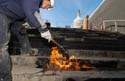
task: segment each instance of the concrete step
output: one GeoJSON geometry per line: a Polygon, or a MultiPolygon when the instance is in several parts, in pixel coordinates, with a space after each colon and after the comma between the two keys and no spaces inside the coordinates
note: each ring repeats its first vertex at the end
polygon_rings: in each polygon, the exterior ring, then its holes
{"type": "Polygon", "coordinates": [[[95,78],[110,79],[114,79],[116,78],[121,79],[125,77],[125,70],[113,71],[101,71],[97,70],[81,71],[53,71],[47,70],[49,71],[42,72],[42,69],[34,68],[35,67],[24,66],[20,66],[14,65],[12,71],[12,73],[13,81],[70,81],[66,79],[75,79],[72,81],[83,81],[91,78],[95,78]]]}
{"type": "MultiPolygon", "coordinates": [[[[83,81],[90,78],[124,78],[125,76],[125,70],[113,71],[114,70],[110,71],[111,70],[105,71],[96,71],[98,70],[92,71],[93,70],[87,71],[57,71],[59,70],[55,71],[56,70],[52,71],[48,70],[44,72],[42,68],[36,68],[35,69],[36,65],[35,63],[38,57],[37,56],[21,55],[13,55],[12,57],[11,55],[12,61],[12,65],[13,63],[12,70],[13,81],[69,81],[66,79],[76,79],[76,78],[78,79],[74,81],[83,81]]],[[[87,59],[92,60],[103,60],[103,59],[108,61],[113,60],[117,60],[124,62],[121,64],[119,64],[120,69],[122,67],[120,66],[125,64],[124,61],[124,59],[119,60],[120,59],[106,58],[93,58],[87,57],[89,58],[84,57],[81,59],[89,60],[87,59]]],[[[47,59],[50,57],[40,57],[43,58],[47,58],[47,59]]]]}
{"type": "Polygon", "coordinates": [[[12,71],[12,75],[13,81],[62,81],[62,77],[58,75],[54,75],[54,72],[53,74],[54,71],[46,71],[45,73],[41,72],[42,70],[43,69],[33,68],[35,67],[24,66],[20,66],[14,65],[12,71]]]}
{"type": "MultiPolygon", "coordinates": [[[[14,55],[10,57],[12,58],[12,64],[15,65],[22,66],[20,67],[25,66],[34,67],[34,68],[38,66],[36,63],[39,58],[41,61],[40,63],[44,66],[45,65],[50,61],[48,61],[49,57],[48,55],[48,57],[44,56],[31,56],[27,55],[29,56],[23,55],[14,55]]],[[[77,59],[81,59],[79,60],[84,61],[89,60],[86,62],[89,62],[91,64],[95,64],[100,63],[98,64],[103,63],[110,63],[115,62],[116,66],[115,64],[115,68],[117,68],[121,69],[125,68],[125,59],[123,58],[117,58],[111,57],[113,58],[109,57],[103,57],[99,56],[101,57],[89,56],[91,57],[87,56],[83,56],[79,57],[78,55],[77,59]]],[[[105,67],[105,64],[104,65],[105,67]]]]}
{"type": "Polygon", "coordinates": [[[108,57],[113,58],[123,58],[124,60],[125,56],[125,52],[123,51],[105,51],[97,50],[99,51],[95,50],[79,50],[81,49],[77,50],[70,49],[69,51],[68,49],[68,54],[71,55],[73,55],[79,57],[100,57],[98,58],[103,57],[110,58],[108,57]]]}
{"type": "Polygon", "coordinates": [[[13,66],[14,65],[25,66],[36,67],[36,64],[35,64],[37,60],[37,57],[36,56],[22,55],[12,55],[11,58],[13,66]]]}
{"type": "Polygon", "coordinates": [[[47,71],[43,73],[42,70],[42,68],[35,68],[36,66],[35,61],[36,63],[37,57],[37,56],[20,55],[13,55],[12,57],[11,55],[12,63],[12,75],[13,81],[62,81],[62,77],[54,74],[54,71],[47,71]]]}

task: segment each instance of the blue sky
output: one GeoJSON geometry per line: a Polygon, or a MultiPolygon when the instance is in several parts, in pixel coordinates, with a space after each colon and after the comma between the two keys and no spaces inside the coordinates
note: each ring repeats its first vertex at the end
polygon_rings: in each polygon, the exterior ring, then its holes
{"type": "Polygon", "coordinates": [[[53,8],[50,10],[49,11],[45,9],[42,9],[40,10],[42,18],[45,20],[47,20],[51,22],[53,28],[54,27],[65,27],[67,25],[71,25],[77,14],[77,11],[80,10],[81,14],[81,18],[82,16],[83,20],[86,15],[91,15],[98,5],[100,4],[102,0],[55,0],[55,4],[54,8],[53,8]]]}

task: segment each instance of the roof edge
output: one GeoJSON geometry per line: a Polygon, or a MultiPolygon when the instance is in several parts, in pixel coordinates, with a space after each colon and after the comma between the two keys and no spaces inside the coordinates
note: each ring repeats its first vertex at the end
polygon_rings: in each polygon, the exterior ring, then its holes
{"type": "Polygon", "coordinates": [[[90,20],[91,18],[96,12],[102,5],[106,0],[102,0],[102,1],[98,6],[92,13],[90,16],[90,20]]]}

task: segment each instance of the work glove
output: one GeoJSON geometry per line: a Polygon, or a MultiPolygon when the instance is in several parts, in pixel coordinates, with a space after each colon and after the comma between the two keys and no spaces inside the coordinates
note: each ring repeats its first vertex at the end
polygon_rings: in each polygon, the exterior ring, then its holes
{"type": "Polygon", "coordinates": [[[42,32],[40,33],[42,38],[44,38],[48,40],[48,42],[50,42],[52,38],[51,34],[49,30],[48,30],[44,32],[42,32]]]}

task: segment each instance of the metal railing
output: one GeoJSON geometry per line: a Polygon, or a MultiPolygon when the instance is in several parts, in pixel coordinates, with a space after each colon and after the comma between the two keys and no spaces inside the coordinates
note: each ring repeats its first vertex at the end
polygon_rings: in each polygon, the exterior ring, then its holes
{"type": "Polygon", "coordinates": [[[103,20],[103,30],[107,30],[105,29],[114,27],[114,32],[119,32],[121,31],[118,31],[118,27],[122,27],[120,26],[125,27],[125,21],[125,20],[121,20],[123,19],[119,20],[103,20]],[[123,25],[117,24],[121,22],[124,22],[124,24],[123,25]],[[107,23],[110,23],[110,25],[106,26],[107,23]],[[112,25],[112,23],[113,23],[113,24],[112,25]]]}

